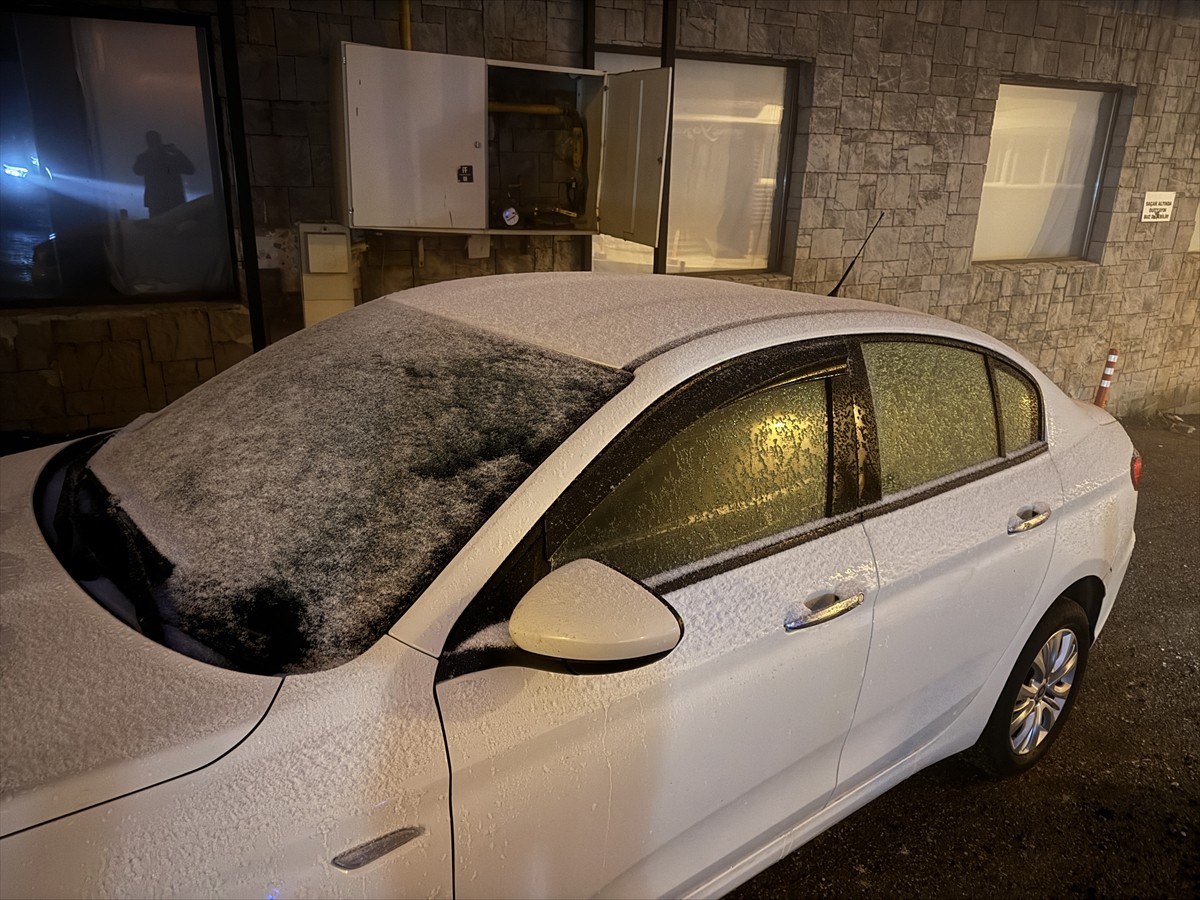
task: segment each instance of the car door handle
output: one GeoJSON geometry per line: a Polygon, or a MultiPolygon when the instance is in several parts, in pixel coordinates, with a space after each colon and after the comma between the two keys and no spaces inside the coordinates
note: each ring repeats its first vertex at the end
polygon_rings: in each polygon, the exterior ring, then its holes
{"type": "Polygon", "coordinates": [[[1037,527],[1047,521],[1051,515],[1051,508],[1047,503],[1036,502],[1030,506],[1023,507],[1009,520],[1007,530],[1009,535],[1025,532],[1037,527]]]}
{"type": "Polygon", "coordinates": [[[866,595],[860,592],[853,595],[841,598],[832,593],[810,598],[798,607],[788,611],[784,623],[785,631],[791,632],[825,622],[844,614],[863,603],[866,595]]]}

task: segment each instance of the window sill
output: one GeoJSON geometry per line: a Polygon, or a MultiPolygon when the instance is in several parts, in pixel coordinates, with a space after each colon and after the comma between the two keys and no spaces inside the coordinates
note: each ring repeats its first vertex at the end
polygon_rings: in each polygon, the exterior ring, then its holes
{"type": "Polygon", "coordinates": [[[1080,259],[1072,257],[1064,257],[1060,259],[996,259],[972,260],[971,265],[981,269],[991,269],[996,271],[1009,272],[1015,269],[1035,269],[1039,270],[1052,269],[1058,270],[1065,269],[1093,269],[1100,263],[1093,263],[1091,259],[1080,259]]]}
{"type": "Polygon", "coordinates": [[[40,306],[33,303],[6,305],[0,302],[0,316],[12,318],[19,317],[72,318],[116,318],[144,316],[148,314],[169,312],[190,309],[213,310],[236,309],[244,311],[248,308],[237,298],[217,299],[175,298],[152,301],[132,297],[130,302],[111,302],[107,299],[92,301],[80,300],[73,303],[63,298],[58,298],[40,306]]]}
{"type": "Polygon", "coordinates": [[[717,271],[684,273],[691,276],[774,288],[790,290],[792,286],[792,279],[790,275],[783,272],[763,270],[759,271],[733,271],[725,272],[717,271]]]}
{"type": "Polygon", "coordinates": [[[1080,258],[1060,258],[1056,259],[990,261],[972,261],[971,265],[976,268],[1001,272],[1009,272],[1019,270],[1027,271],[1031,270],[1040,271],[1051,269],[1057,271],[1100,267],[1100,263],[1080,258]]]}

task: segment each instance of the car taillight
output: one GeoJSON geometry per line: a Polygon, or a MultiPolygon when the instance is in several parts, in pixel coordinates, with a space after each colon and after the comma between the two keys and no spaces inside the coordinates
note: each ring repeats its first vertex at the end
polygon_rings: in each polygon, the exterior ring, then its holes
{"type": "Polygon", "coordinates": [[[1131,458],[1130,467],[1130,474],[1133,487],[1135,491],[1139,490],[1142,473],[1143,464],[1141,454],[1135,449],[1131,458]]]}

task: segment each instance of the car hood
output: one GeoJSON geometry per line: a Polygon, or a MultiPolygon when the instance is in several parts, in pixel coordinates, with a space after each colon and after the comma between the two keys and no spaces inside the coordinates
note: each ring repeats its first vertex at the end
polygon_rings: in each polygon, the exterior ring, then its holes
{"type": "Polygon", "coordinates": [[[5,457],[0,465],[0,781],[0,837],[149,786],[211,763],[250,733],[265,714],[280,686],[281,678],[249,675],[217,668],[185,657],[142,636],[103,609],[66,573],[46,543],[34,513],[33,496],[36,477],[59,448],[50,447],[5,457]]]}

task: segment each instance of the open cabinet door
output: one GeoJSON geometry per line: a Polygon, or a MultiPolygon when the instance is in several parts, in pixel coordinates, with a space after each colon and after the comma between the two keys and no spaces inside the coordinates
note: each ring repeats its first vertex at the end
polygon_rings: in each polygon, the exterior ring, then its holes
{"type": "Polygon", "coordinates": [[[345,224],[358,228],[448,228],[481,229],[487,226],[487,77],[484,59],[343,43],[344,74],[334,119],[345,157],[345,224]]]}
{"type": "Polygon", "coordinates": [[[607,85],[599,198],[599,232],[650,246],[657,246],[661,203],[672,72],[668,67],[606,75],[607,85]]]}

